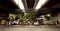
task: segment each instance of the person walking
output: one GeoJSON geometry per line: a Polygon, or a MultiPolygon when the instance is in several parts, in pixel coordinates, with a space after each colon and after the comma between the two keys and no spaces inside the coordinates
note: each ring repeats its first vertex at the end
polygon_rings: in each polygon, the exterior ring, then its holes
{"type": "Polygon", "coordinates": [[[10,16],[9,21],[9,25],[11,25],[14,19],[13,16],[10,16]]]}

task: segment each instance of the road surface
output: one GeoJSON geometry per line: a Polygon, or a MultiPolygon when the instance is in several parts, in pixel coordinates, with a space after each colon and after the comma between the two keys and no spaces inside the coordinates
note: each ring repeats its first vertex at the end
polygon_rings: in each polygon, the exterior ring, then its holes
{"type": "Polygon", "coordinates": [[[9,27],[2,27],[1,26],[0,31],[60,31],[60,28],[53,27],[41,26],[13,26],[9,27]]]}

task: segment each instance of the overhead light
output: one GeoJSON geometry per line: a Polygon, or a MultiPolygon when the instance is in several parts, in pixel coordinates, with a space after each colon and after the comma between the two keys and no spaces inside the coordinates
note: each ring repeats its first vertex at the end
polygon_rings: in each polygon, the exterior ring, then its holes
{"type": "Polygon", "coordinates": [[[14,2],[18,5],[20,9],[25,9],[23,4],[22,0],[14,0],[14,2]]]}
{"type": "Polygon", "coordinates": [[[39,0],[39,1],[35,9],[37,9],[41,8],[41,6],[45,4],[47,1],[48,0],[39,0]]]}

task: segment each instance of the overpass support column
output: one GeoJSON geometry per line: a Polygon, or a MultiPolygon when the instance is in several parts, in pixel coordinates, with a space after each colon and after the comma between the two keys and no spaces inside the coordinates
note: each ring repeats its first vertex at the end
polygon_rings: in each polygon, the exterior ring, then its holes
{"type": "MultiPolygon", "coordinates": [[[[9,13],[0,13],[0,24],[2,23],[2,19],[3,20],[7,20],[9,16],[9,13]]],[[[5,21],[5,22],[6,22],[7,21],[5,21]]]]}
{"type": "Polygon", "coordinates": [[[60,24],[60,13],[53,13],[52,12],[51,17],[52,20],[57,22],[57,20],[60,24]]]}

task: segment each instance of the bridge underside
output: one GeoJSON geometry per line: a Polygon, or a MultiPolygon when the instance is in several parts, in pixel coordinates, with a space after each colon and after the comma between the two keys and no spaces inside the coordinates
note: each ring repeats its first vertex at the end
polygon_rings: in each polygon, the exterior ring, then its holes
{"type": "MultiPolygon", "coordinates": [[[[43,6],[40,9],[38,9],[39,10],[35,9],[36,5],[37,5],[39,0],[22,0],[24,7],[26,8],[24,9],[27,13],[31,13],[32,12],[33,13],[33,11],[37,10],[37,15],[36,16],[39,17],[40,15],[44,15],[50,13],[53,18],[55,16],[60,18],[59,15],[60,13],[59,12],[60,12],[60,1],[59,0],[50,0],[43,6]],[[57,16],[58,15],[58,16],[57,16]]],[[[16,5],[16,3],[14,3],[12,0],[2,0],[0,1],[0,16],[2,16],[4,14],[4,17],[7,17],[8,18],[9,17],[9,13],[13,13],[13,14],[23,14],[24,12],[22,12],[22,10],[19,8],[19,6],[16,5]]]]}

